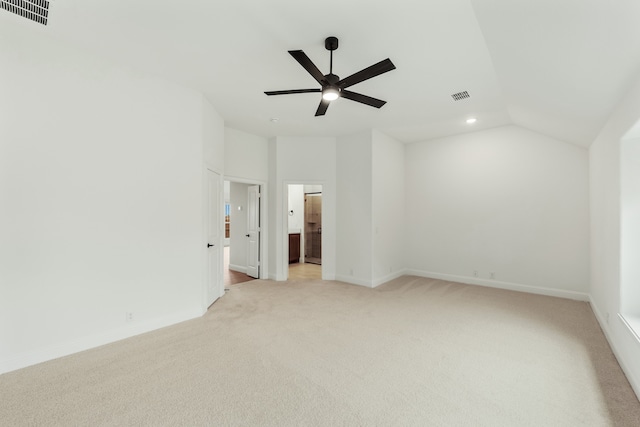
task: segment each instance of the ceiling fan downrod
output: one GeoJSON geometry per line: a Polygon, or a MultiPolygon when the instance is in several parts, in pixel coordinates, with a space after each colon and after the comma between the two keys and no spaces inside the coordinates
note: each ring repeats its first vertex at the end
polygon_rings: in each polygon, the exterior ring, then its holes
{"type": "Polygon", "coordinates": [[[332,68],[333,64],[333,51],[338,49],[338,40],[336,37],[332,36],[325,39],[325,48],[330,51],[330,74],[333,74],[332,68]]]}

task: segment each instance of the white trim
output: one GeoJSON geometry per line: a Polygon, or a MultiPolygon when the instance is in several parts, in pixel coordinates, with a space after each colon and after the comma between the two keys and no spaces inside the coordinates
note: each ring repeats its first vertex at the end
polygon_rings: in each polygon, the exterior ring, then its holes
{"type": "Polygon", "coordinates": [[[628,331],[640,346],[640,334],[639,336],[640,329],[637,327],[640,326],[640,319],[636,316],[624,315],[621,313],[617,313],[620,319],[626,327],[628,331]]]}
{"type": "Polygon", "coordinates": [[[189,320],[200,317],[206,312],[197,307],[193,309],[171,314],[167,316],[128,323],[124,326],[107,331],[43,348],[19,354],[9,359],[0,360],[0,374],[12,371],[98,347],[128,338],[189,320]]]}
{"type": "Polygon", "coordinates": [[[404,274],[437,279],[461,283],[495,288],[522,292],[563,298],[584,301],[589,301],[589,297],[588,293],[550,288],[539,287],[528,285],[492,280],[480,279],[472,277],[452,275],[418,270],[408,269],[404,274]]]}
{"type": "Polygon", "coordinates": [[[229,264],[229,270],[231,270],[242,273],[246,274],[247,270],[247,267],[233,264],[229,264]]]}
{"type": "MultiPolygon", "coordinates": [[[[631,369],[629,369],[629,364],[623,356],[623,353],[616,344],[611,335],[611,330],[606,319],[602,314],[595,303],[593,297],[589,296],[589,304],[612,351],[638,399],[640,400],[640,379],[635,378],[631,369]]],[[[618,314],[617,318],[621,321],[625,328],[629,328],[628,324],[622,315],[618,314]]],[[[634,331],[630,329],[629,331],[637,340],[638,338],[634,331]]]]}
{"type": "Polygon", "coordinates": [[[350,276],[336,275],[335,280],[338,281],[346,283],[351,284],[362,286],[369,288],[373,288],[373,286],[371,280],[356,278],[358,277],[350,276]]]}
{"type": "Polygon", "coordinates": [[[373,279],[372,283],[372,287],[374,288],[379,286],[392,280],[394,280],[403,276],[407,274],[407,270],[403,269],[389,274],[383,277],[375,279],[373,279]]]}
{"type": "Polygon", "coordinates": [[[363,279],[352,276],[340,275],[336,275],[335,280],[351,284],[353,284],[370,288],[375,288],[383,284],[401,277],[407,275],[407,270],[402,269],[383,277],[375,279],[363,279]]]}
{"type": "Polygon", "coordinates": [[[237,176],[224,175],[224,180],[227,181],[246,184],[255,185],[267,185],[268,182],[266,181],[237,177],[237,176]]]}

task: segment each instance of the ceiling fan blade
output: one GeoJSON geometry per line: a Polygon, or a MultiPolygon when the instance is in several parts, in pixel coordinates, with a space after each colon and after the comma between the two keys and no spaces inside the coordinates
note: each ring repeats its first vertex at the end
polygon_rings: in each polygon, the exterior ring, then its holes
{"type": "Polygon", "coordinates": [[[317,110],[315,114],[315,116],[320,116],[325,115],[325,114],[330,103],[331,102],[323,99],[322,99],[317,110]]]}
{"type": "Polygon", "coordinates": [[[346,90],[341,90],[341,97],[354,101],[362,103],[376,108],[381,108],[387,102],[382,100],[371,97],[357,93],[346,90]]]}
{"type": "Polygon", "coordinates": [[[292,90],[270,91],[266,91],[264,92],[265,94],[270,96],[275,95],[296,94],[303,93],[318,93],[322,91],[322,90],[318,88],[319,89],[302,89],[292,90]]]}
{"type": "Polygon", "coordinates": [[[294,50],[292,51],[288,51],[291,55],[295,59],[310,73],[319,84],[323,85],[324,77],[322,73],[317,67],[310,59],[302,50],[294,50]]]}
{"type": "Polygon", "coordinates": [[[337,84],[340,88],[346,88],[371,78],[395,69],[396,68],[389,58],[384,60],[377,63],[358,72],[339,81],[337,84]]]}

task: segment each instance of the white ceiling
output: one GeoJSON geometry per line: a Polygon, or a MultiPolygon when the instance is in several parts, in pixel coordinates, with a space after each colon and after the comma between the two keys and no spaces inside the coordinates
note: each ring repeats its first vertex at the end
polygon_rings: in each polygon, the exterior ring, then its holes
{"type": "Polygon", "coordinates": [[[325,0],[317,3],[300,0],[216,0],[52,0],[48,27],[38,25],[0,9],[0,37],[49,37],[179,83],[204,93],[229,126],[262,136],[339,136],[376,128],[400,141],[410,142],[513,123],[568,142],[589,146],[613,109],[640,72],[640,2],[636,0],[400,0],[325,0]],[[267,97],[263,91],[320,87],[286,51],[301,48],[325,74],[329,71],[329,52],[324,49],[324,38],[334,35],[340,39],[340,47],[334,54],[334,73],[344,77],[388,57],[398,69],[354,86],[349,89],[389,102],[379,110],[341,98],[331,104],[325,117],[313,117],[319,102],[319,93],[267,97]],[[472,98],[455,103],[450,94],[466,90],[472,98]],[[479,118],[473,127],[464,123],[470,115],[479,118]]]}

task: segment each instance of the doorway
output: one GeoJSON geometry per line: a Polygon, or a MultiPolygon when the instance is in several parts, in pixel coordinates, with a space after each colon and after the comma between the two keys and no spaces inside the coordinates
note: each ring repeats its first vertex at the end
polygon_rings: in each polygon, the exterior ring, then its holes
{"type": "Polygon", "coordinates": [[[306,279],[322,279],[322,185],[288,184],[288,219],[287,223],[288,231],[288,272],[287,276],[289,280],[306,279]]]}
{"type": "Polygon", "coordinates": [[[261,185],[244,182],[225,180],[225,237],[224,280],[225,286],[231,285],[248,281],[261,277],[261,226],[261,185]]]}

